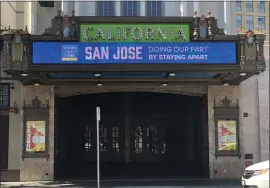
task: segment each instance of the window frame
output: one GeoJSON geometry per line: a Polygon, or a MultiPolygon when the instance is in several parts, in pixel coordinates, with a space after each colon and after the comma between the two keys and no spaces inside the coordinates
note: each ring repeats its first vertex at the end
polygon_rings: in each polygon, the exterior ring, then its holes
{"type": "Polygon", "coordinates": [[[257,19],[258,26],[260,26],[260,29],[265,30],[266,28],[266,17],[264,16],[258,16],[257,19]],[[259,23],[259,18],[263,18],[264,20],[264,24],[262,28],[260,24],[259,25],[260,21],[259,23]]]}
{"type": "Polygon", "coordinates": [[[245,6],[246,12],[247,12],[254,12],[254,5],[253,1],[249,1],[251,0],[245,2],[245,6]],[[251,6],[252,10],[250,11],[248,10],[250,9],[246,6],[249,4],[253,5],[251,6]]]}
{"type": "Polygon", "coordinates": [[[145,16],[150,17],[159,17],[157,16],[151,16],[146,13],[148,13],[147,9],[148,5],[148,3],[159,2],[161,3],[161,15],[159,16],[164,16],[164,10],[165,12],[164,7],[164,2],[162,1],[146,1],[145,4],[145,16]]]}
{"type": "Polygon", "coordinates": [[[141,6],[140,1],[128,1],[124,0],[126,1],[121,1],[120,4],[121,16],[128,17],[133,17],[140,16],[140,10],[141,6]],[[126,2],[127,3],[132,2],[136,2],[137,4],[137,15],[134,16],[124,15],[124,4],[122,4],[126,2]]]}
{"type": "Polygon", "coordinates": [[[101,1],[103,0],[96,2],[96,16],[109,17],[111,17],[109,16],[99,15],[100,11],[99,7],[99,3],[105,3],[112,2],[113,4],[112,11],[113,9],[113,15],[112,16],[116,16],[116,6],[115,1],[101,1]]]}
{"type": "Polygon", "coordinates": [[[258,1],[257,4],[257,12],[260,13],[265,13],[265,2],[263,1],[258,1]],[[263,12],[261,12],[261,7],[258,5],[262,5],[261,2],[263,2],[263,12]]]}
{"type": "Polygon", "coordinates": [[[236,1],[236,11],[241,12],[243,11],[243,8],[242,1],[236,1]],[[238,10],[238,5],[237,7],[238,3],[240,3],[240,10],[238,10]]]}
{"type": "Polygon", "coordinates": [[[246,23],[245,24],[247,29],[253,30],[255,26],[254,26],[255,24],[254,23],[255,19],[254,21],[254,15],[246,15],[246,19],[245,18],[246,23]],[[248,17],[252,18],[253,23],[253,27],[251,28],[250,28],[246,26],[251,24],[247,24],[247,21],[252,21],[249,19],[247,19],[248,17]]]}
{"type": "Polygon", "coordinates": [[[0,96],[4,99],[5,96],[9,97],[8,98],[7,102],[8,102],[6,106],[2,105],[5,103],[3,103],[5,100],[0,101],[0,108],[3,109],[9,109],[10,107],[10,84],[8,83],[0,83],[0,87],[4,89],[6,87],[7,87],[8,93],[7,95],[2,95],[0,92],[0,96]]]}
{"type": "Polygon", "coordinates": [[[239,14],[236,15],[236,20],[237,28],[242,28],[243,26],[243,15],[239,14]],[[238,21],[241,21],[241,25],[239,27],[238,25],[238,21]],[[238,19],[240,16],[241,19],[240,20],[238,19]]]}

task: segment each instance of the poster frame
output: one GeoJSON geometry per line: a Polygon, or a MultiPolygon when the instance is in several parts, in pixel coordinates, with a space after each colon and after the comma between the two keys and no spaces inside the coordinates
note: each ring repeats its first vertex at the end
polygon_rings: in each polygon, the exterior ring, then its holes
{"type": "Polygon", "coordinates": [[[25,103],[25,101],[24,100],[23,113],[23,124],[22,149],[22,153],[21,157],[23,161],[26,158],[45,158],[48,160],[50,156],[49,145],[50,145],[49,136],[49,112],[50,108],[49,107],[49,103],[43,104],[37,97],[34,99],[29,103],[25,103]],[[27,152],[26,149],[27,128],[27,122],[29,121],[45,121],[45,151],[43,152],[27,152]]]}
{"type": "Polygon", "coordinates": [[[236,156],[241,157],[240,153],[239,130],[239,121],[237,117],[226,118],[222,117],[216,117],[215,120],[215,156],[236,156]],[[236,143],[237,149],[233,151],[223,151],[219,150],[218,143],[219,142],[218,135],[218,122],[220,121],[235,121],[236,123],[236,143]]]}
{"type": "Polygon", "coordinates": [[[48,133],[49,135],[48,126],[48,120],[45,119],[41,117],[39,117],[32,119],[33,118],[25,119],[24,122],[24,141],[23,148],[24,158],[39,158],[48,157],[48,133]],[[27,122],[30,121],[44,121],[45,123],[45,151],[43,152],[28,152],[26,149],[27,145],[26,141],[27,135],[27,122]]]}

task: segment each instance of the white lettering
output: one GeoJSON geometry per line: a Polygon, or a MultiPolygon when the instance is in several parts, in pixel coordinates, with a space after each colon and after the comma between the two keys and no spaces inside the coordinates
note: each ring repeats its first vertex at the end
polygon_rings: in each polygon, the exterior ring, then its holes
{"type": "Polygon", "coordinates": [[[91,47],[86,47],[85,50],[85,59],[89,60],[96,59],[109,59],[109,48],[107,47],[94,47],[94,49],[91,47]]]}
{"type": "Polygon", "coordinates": [[[116,54],[113,54],[113,59],[130,60],[138,60],[142,59],[142,47],[134,47],[130,46],[132,47],[117,47],[117,51],[116,54]]]}

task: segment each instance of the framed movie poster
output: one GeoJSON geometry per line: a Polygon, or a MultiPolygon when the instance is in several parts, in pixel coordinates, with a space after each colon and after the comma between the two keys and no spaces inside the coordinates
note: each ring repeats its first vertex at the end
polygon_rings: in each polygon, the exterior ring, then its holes
{"type": "Polygon", "coordinates": [[[217,136],[218,141],[218,145],[217,147],[218,151],[232,151],[234,152],[238,150],[237,135],[237,124],[236,120],[218,120],[217,122],[217,126],[218,138],[217,136]]]}
{"type": "Polygon", "coordinates": [[[26,124],[26,139],[25,144],[26,144],[25,148],[25,152],[30,153],[39,153],[46,152],[46,121],[27,121],[26,124]]]}

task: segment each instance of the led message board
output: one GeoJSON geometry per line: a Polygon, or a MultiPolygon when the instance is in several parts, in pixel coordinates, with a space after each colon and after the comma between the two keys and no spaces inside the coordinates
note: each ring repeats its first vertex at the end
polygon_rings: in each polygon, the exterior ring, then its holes
{"type": "Polygon", "coordinates": [[[144,24],[115,24],[107,23],[105,24],[80,24],[80,41],[83,42],[190,42],[190,24],[150,24],[152,23],[144,24]]]}
{"type": "Polygon", "coordinates": [[[35,64],[237,64],[236,51],[236,42],[32,42],[32,63],[35,64]]]}

